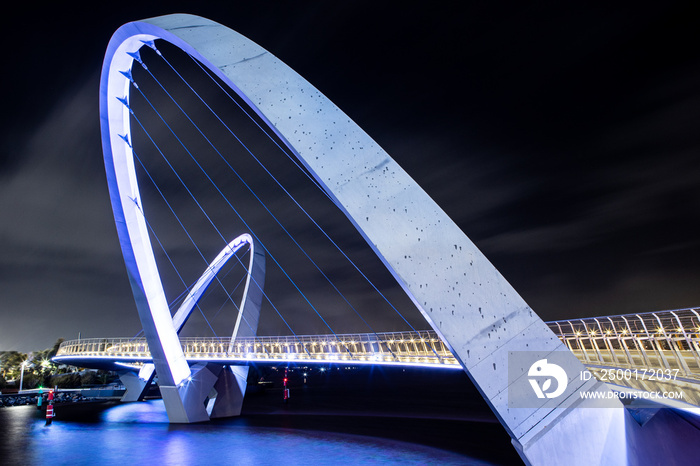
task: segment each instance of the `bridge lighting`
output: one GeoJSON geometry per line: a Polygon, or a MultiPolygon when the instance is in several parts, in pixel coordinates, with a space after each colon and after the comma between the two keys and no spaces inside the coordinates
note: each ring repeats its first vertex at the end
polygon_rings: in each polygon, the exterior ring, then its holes
{"type": "Polygon", "coordinates": [[[594,336],[596,335],[596,333],[595,329],[591,329],[593,330],[590,330],[590,334],[594,336]]]}

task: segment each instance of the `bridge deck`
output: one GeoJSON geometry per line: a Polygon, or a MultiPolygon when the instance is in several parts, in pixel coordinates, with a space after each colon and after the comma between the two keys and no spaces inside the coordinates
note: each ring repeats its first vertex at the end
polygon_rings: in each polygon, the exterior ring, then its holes
{"type": "Polygon", "coordinates": [[[567,346],[585,365],[639,369],[660,370],[666,373],[670,372],[682,377],[700,381],[700,316],[695,308],[679,310],[614,316],[598,317],[548,322],[549,326],[567,346]]]}
{"type": "Polygon", "coordinates": [[[700,316],[696,308],[667,311],[565,320],[547,323],[550,328],[599,380],[607,383],[649,392],[675,391],[683,393],[683,401],[700,406],[700,316]]]}
{"type": "MultiPolygon", "coordinates": [[[[181,338],[180,341],[187,360],[191,363],[202,361],[217,361],[225,364],[280,363],[292,362],[312,364],[337,363],[430,366],[461,368],[452,354],[434,331],[367,334],[321,335],[289,337],[251,337],[232,340],[228,338],[181,338]]],[[[89,366],[100,360],[110,360],[125,363],[151,362],[151,356],[146,339],[111,338],[107,339],[93,338],[62,342],[55,359],[59,362],[89,366]]]]}
{"type": "MultiPolygon", "coordinates": [[[[684,391],[684,401],[700,406],[700,316],[695,308],[670,311],[577,319],[548,322],[550,328],[598,379],[608,383],[646,391],[679,390],[684,391]]],[[[416,332],[239,338],[232,341],[228,338],[180,338],[182,347],[189,364],[201,361],[214,361],[226,364],[334,364],[406,365],[462,369],[456,359],[433,330],[416,332]]],[[[58,362],[87,367],[115,366],[151,362],[151,355],[145,338],[90,338],[63,342],[54,359],[58,362]]]]}

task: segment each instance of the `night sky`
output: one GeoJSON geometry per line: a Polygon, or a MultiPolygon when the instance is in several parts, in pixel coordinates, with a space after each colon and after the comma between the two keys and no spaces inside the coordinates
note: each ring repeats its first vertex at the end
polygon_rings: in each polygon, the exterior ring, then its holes
{"type": "MultiPolygon", "coordinates": [[[[114,225],[103,166],[98,111],[99,74],[104,51],[113,32],[125,22],[182,11],[204,16],[237,30],[281,59],[325,94],[367,132],[429,193],[544,320],[700,306],[700,219],[700,30],[690,2],[620,3],[591,6],[514,2],[464,2],[458,9],[421,2],[213,2],[211,6],[175,1],[136,7],[128,4],[103,12],[91,4],[19,5],[13,21],[4,23],[3,111],[0,144],[0,350],[38,350],[51,346],[57,338],[134,336],[140,328],[114,225]]],[[[394,324],[379,316],[374,330],[391,331],[394,324]]],[[[270,324],[264,331],[285,333],[270,324]]]]}

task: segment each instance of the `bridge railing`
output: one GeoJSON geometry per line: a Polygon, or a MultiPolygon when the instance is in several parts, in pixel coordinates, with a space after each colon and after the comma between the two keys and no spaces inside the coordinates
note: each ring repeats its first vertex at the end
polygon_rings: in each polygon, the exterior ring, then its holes
{"type": "MultiPolygon", "coordinates": [[[[548,322],[549,327],[583,363],[590,367],[594,366],[669,371],[682,378],[700,381],[700,313],[696,308],[668,311],[576,319],[548,322]]],[[[187,358],[291,359],[303,359],[335,361],[372,361],[450,364],[458,364],[453,355],[433,330],[413,332],[388,332],[373,334],[351,334],[240,338],[232,341],[228,338],[202,338],[184,337],[179,340],[187,358]]],[[[145,338],[94,338],[66,341],[60,346],[57,356],[76,355],[88,356],[127,357],[131,359],[150,359],[150,351],[145,338]]]]}
{"type": "MultiPolygon", "coordinates": [[[[328,335],[238,338],[233,341],[229,338],[213,338],[185,337],[179,339],[187,359],[218,359],[271,360],[294,360],[368,362],[458,365],[456,359],[434,331],[419,331],[415,332],[390,332],[371,334],[348,334],[328,335]]],[[[123,338],[67,340],[60,345],[57,356],[79,356],[124,358],[129,360],[150,359],[151,355],[145,338],[131,339],[123,338]]]]}
{"type": "MultiPolygon", "coordinates": [[[[700,406],[700,311],[689,309],[565,320],[546,323],[550,328],[599,380],[649,392],[674,389],[682,391],[684,401],[700,406]]],[[[351,334],[240,338],[233,341],[229,338],[202,338],[184,337],[179,340],[189,361],[203,360],[279,362],[303,361],[322,363],[364,363],[459,366],[457,361],[435,332],[431,330],[414,332],[391,332],[372,334],[351,334]]],[[[95,338],[66,341],[61,344],[56,357],[73,356],[80,358],[106,358],[124,362],[151,361],[151,355],[145,338],[95,338]]]]}
{"type": "Polygon", "coordinates": [[[697,309],[688,309],[678,310],[554,321],[546,323],[582,362],[588,366],[602,366],[619,368],[660,370],[664,373],[672,373],[678,377],[700,381],[700,315],[697,309]]]}
{"type": "Polygon", "coordinates": [[[604,382],[648,392],[675,392],[676,398],[700,407],[700,314],[697,308],[667,311],[576,319],[548,322],[549,326],[575,355],[579,358],[595,377],[604,382]]]}
{"type": "MultiPolygon", "coordinates": [[[[653,391],[672,389],[682,391],[684,401],[700,406],[700,310],[690,309],[564,320],[546,323],[550,328],[599,380],[642,390],[653,391]],[[612,368],[616,375],[614,380],[610,378],[612,368]]],[[[391,332],[371,334],[349,334],[238,338],[181,338],[180,343],[188,360],[199,360],[288,361],[334,362],[458,366],[458,362],[433,330],[412,332],[391,332]]],[[[56,357],[75,356],[79,358],[107,358],[125,362],[150,361],[151,355],[145,338],[95,338],[65,341],[60,346],[56,357]]]]}

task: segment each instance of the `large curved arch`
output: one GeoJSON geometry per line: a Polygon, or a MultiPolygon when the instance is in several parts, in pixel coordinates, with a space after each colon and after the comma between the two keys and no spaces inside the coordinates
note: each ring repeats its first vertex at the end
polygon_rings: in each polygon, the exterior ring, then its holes
{"type": "MultiPolygon", "coordinates": [[[[586,445],[598,442],[605,445],[609,432],[598,424],[616,421],[613,414],[598,413],[593,417],[603,419],[588,427],[581,427],[577,417],[571,415],[578,390],[607,390],[595,381],[570,380],[565,395],[555,400],[545,399],[535,406],[511,409],[506,392],[511,384],[526,382],[527,367],[515,368],[515,380],[509,379],[509,352],[537,351],[539,359],[558,351],[572,373],[586,370],[459,228],[376,142],[311,84],[263,48],[223,25],[192,15],[169,15],[126,24],[115,32],[106,52],[101,85],[101,115],[106,169],[116,223],[137,306],[161,381],[167,393],[188,375],[189,369],[178,346],[173,344],[178,336],[170,320],[143,218],[129,143],[129,109],[116,98],[129,99],[129,69],[141,46],[157,39],[166,40],[193,56],[242,97],[292,151],[354,225],[434,329],[440,334],[521,450],[534,452],[534,441],[542,448],[541,438],[556,425],[559,430],[574,422],[586,432],[586,445]]],[[[579,451],[572,447],[572,459],[579,451]]]]}

